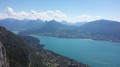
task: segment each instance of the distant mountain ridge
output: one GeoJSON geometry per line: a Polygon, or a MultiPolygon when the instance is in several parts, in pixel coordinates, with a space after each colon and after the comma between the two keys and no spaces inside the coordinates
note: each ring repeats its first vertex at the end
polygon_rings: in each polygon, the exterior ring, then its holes
{"type": "Polygon", "coordinates": [[[0,26],[2,26],[10,30],[25,30],[37,27],[39,26],[40,27],[44,21],[38,20],[40,19],[34,20],[29,20],[27,19],[21,20],[9,18],[1,20],[0,21],[0,26]]]}
{"type": "Polygon", "coordinates": [[[119,38],[120,34],[119,30],[120,28],[120,22],[117,21],[105,20],[104,19],[100,20],[93,21],[81,24],[82,23],[71,24],[73,25],[69,24],[68,25],[66,21],[58,22],[54,20],[49,21],[33,20],[24,19],[26,20],[7,19],[3,19],[5,20],[0,20],[0,26],[3,26],[7,28],[8,29],[13,30],[17,30],[22,31],[18,34],[23,35],[28,35],[35,34],[40,35],[53,36],[57,37],[70,38],[88,38],[98,40],[103,40],[112,41],[119,42],[120,40],[120,36],[119,38]]]}
{"type": "Polygon", "coordinates": [[[65,21],[63,21],[59,22],[54,20],[48,21],[43,21],[39,19],[33,20],[26,19],[20,20],[12,18],[8,18],[0,20],[0,26],[2,26],[10,30],[26,30],[34,28],[40,27],[47,23],[48,22],[54,21],[60,23],[64,25],[80,25],[84,23],[75,24],[77,23],[72,23],[65,21]]]}
{"type": "Polygon", "coordinates": [[[111,41],[120,42],[120,36],[119,38],[120,34],[120,31],[119,33],[120,27],[120,22],[107,20],[99,20],[95,21],[92,21],[82,25],[78,26],[71,25],[63,26],[65,25],[60,23],[54,22],[54,24],[52,24],[52,22],[48,24],[46,24],[40,28],[34,29],[37,31],[28,30],[21,32],[20,35],[23,35],[21,34],[26,35],[34,34],[43,35],[51,36],[70,38],[88,38],[98,40],[104,40],[111,41]],[[51,27],[49,26],[54,25],[51,27]],[[42,31],[47,31],[45,32],[42,31]],[[56,23],[58,24],[55,24],[56,23]],[[54,29],[56,30],[53,30],[54,29]],[[50,32],[51,31],[53,32],[50,32]]]}
{"type": "Polygon", "coordinates": [[[55,21],[53,20],[48,22],[40,28],[39,31],[43,32],[41,33],[48,32],[54,32],[63,28],[67,26],[67,25],[62,24],[57,22],[58,21],[55,21]]]}

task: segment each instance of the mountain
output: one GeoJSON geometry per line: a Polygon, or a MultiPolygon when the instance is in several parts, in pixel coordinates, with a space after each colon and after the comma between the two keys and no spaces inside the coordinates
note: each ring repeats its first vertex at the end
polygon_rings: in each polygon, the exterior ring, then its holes
{"type": "Polygon", "coordinates": [[[53,20],[48,22],[40,28],[39,31],[43,33],[46,32],[52,33],[56,32],[56,31],[66,27],[67,26],[56,21],[53,20]]]}
{"type": "Polygon", "coordinates": [[[62,24],[52,21],[46,24],[40,28],[35,29],[35,31],[33,30],[28,30],[21,32],[20,31],[20,35],[27,35],[31,34],[29,35],[34,34],[42,35],[53,36],[67,38],[88,38],[98,40],[105,40],[109,41],[120,42],[120,36],[119,38],[120,34],[119,30],[120,28],[120,22],[107,20],[98,20],[94,21],[88,22],[82,25],[78,26],[70,25],[66,25],[62,24]]]}
{"type": "Polygon", "coordinates": [[[0,52],[1,50],[0,55],[0,61],[1,63],[0,64],[4,66],[0,66],[3,67],[28,67],[29,63],[29,56],[28,58],[29,55],[27,47],[24,41],[20,40],[22,39],[20,38],[16,35],[11,32],[0,26],[0,49],[1,47],[0,52]]]}
{"type": "Polygon", "coordinates": [[[65,25],[73,25],[73,23],[65,21],[60,21],[62,22],[58,22],[65,25]]]}
{"type": "Polygon", "coordinates": [[[31,20],[27,19],[21,20],[9,18],[1,20],[0,21],[0,26],[6,27],[7,29],[12,30],[25,30],[37,27],[40,27],[42,24],[44,22],[38,19],[36,20],[31,20]]]}
{"type": "Polygon", "coordinates": [[[82,28],[95,30],[95,29],[98,30],[102,30],[103,31],[107,30],[111,31],[109,30],[113,31],[116,30],[116,31],[120,28],[119,25],[120,27],[120,22],[107,20],[96,20],[98,21],[94,21],[84,24],[85,25],[81,26],[82,28]],[[110,30],[110,28],[111,28],[111,29],[110,30]]]}
{"type": "Polygon", "coordinates": [[[22,36],[24,34],[24,35],[29,34],[34,34],[34,33],[43,35],[41,34],[45,35],[44,34],[50,35],[54,35],[56,33],[61,33],[61,31],[65,32],[63,30],[68,28],[69,26],[70,25],[65,25],[54,20],[46,22],[45,23],[45,24],[40,27],[35,28],[27,30],[22,32],[22,36]],[[25,32],[25,34],[23,33],[25,32]]]}
{"type": "Polygon", "coordinates": [[[78,22],[73,24],[75,26],[81,26],[89,22],[78,22]]]}
{"type": "Polygon", "coordinates": [[[81,36],[83,34],[87,36],[83,36],[88,38],[89,37],[93,39],[95,38],[96,39],[108,40],[112,40],[113,41],[114,40],[119,41],[120,37],[119,38],[120,32],[119,33],[120,26],[120,22],[115,21],[104,20],[100,20],[96,21],[93,21],[85,24],[75,29],[80,33],[81,33],[81,36]]]}
{"type": "Polygon", "coordinates": [[[62,24],[65,25],[73,25],[73,24],[66,21],[63,21],[59,22],[54,20],[48,21],[43,21],[38,19],[34,20],[25,19],[21,20],[11,18],[8,18],[0,20],[0,26],[2,26],[12,31],[15,30],[19,31],[17,30],[22,31],[27,30],[35,28],[39,28],[45,24],[49,22],[52,23],[50,22],[55,22],[56,24],[56,22],[61,24],[62,26],[62,24]]]}

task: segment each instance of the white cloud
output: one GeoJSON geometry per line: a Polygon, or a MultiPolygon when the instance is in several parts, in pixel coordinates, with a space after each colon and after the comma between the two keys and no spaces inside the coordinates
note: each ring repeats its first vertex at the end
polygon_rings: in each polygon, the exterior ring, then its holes
{"type": "Polygon", "coordinates": [[[9,16],[14,15],[14,12],[12,8],[8,7],[6,8],[6,12],[9,16]]]}
{"type": "Polygon", "coordinates": [[[37,12],[33,10],[32,10],[29,12],[24,11],[16,12],[12,9],[12,8],[8,7],[7,6],[6,11],[5,13],[0,13],[0,19],[9,18],[21,19],[19,20],[27,18],[25,19],[40,19],[45,21],[45,20],[49,21],[52,20],[61,21],[76,22],[91,21],[101,19],[101,17],[99,16],[93,16],[95,17],[88,15],[81,15],[77,17],[71,18],[70,18],[64,13],[58,10],[52,11],[48,10],[50,11],[41,12],[37,12]]]}

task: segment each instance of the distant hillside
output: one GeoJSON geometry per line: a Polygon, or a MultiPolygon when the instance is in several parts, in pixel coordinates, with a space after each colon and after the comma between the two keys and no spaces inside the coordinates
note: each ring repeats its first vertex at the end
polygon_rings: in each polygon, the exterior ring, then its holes
{"type": "Polygon", "coordinates": [[[46,34],[50,35],[54,35],[54,33],[63,33],[61,31],[65,30],[63,29],[68,29],[69,27],[69,25],[65,25],[56,21],[52,20],[53,21],[46,22],[43,26],[35,28],[33,28],[22,32],[25,32],[25,34],[23,33],[21,33],[25,35],[28,34],[35,34],[33,33],[38,34],[44,34],[42,35],[46,34]]]}
{"type": "Polygon", "coordinates": [[[96,21],[92,21],[80,26],[68,26],[70,25],[65,26],[64,24],[59,24],[61,23],[54,22],[54,23],[53,25],[53,21],[49,22],[49,24],[46,24],[40,28],[36,28],[34,32],[34,30],[28,30],[21,32],[20,31],[20,35],[29,35],[34,34],[41,35],[54,36],[58,37],[73,38],[88,38],[98,40],[104,40],[111,41],[120,42],[120,36],[119,38],[120,34],[120,31],[119,33],[120,27],[120,22],[107,20],[98,20],[96,21]]]}
{"type": "MultiPolygon", "coordinates": [[[[60,29],[65,27],[65,25],[59,23],[53,20],[48,22],[39,29],[39,32],[43,32],[41,33],[47,32],[54,33],[56,31],[60,30],[60,29]]],[[[37,29],[37,31],[38,31],[38,30],[37,29]]]]}
{"type": "Polygon", "coordinates": [[[80,33],[80,36],[81,34],[83,38],[88,38],[102,40],[106,40],[119,42],[120,40],[120,36],[119,38],[120,34],[120,31],[119,33],[120,27],[120,22],[115,21],[103,20],[99,20],[97,21],[93,21],[83,25],[84,26],[81,26],[75,29],[76,30],[80,33]]]}

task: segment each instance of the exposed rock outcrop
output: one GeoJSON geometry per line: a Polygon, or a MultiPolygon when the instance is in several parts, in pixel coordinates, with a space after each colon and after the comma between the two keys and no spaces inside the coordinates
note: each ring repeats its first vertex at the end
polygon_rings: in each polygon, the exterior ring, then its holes
{"type": "Polygon", "coordinates": [[[6,51],[5,47],[1,44],[1,41],[0,43],[0,67],[10,67],[6,56],[6,51]]]}

